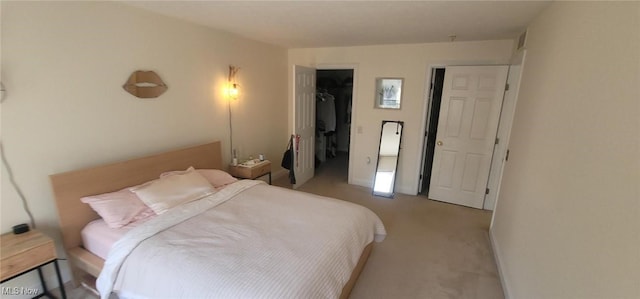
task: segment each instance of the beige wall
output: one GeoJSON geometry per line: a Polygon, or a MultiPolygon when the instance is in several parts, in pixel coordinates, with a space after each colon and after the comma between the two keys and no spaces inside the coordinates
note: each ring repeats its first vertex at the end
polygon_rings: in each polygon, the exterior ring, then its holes
{"type": "MultiPolygon", "coordinates": [[[[382,120],[400,120],[405,122],[403,134],[403,145],[398,172],[396,191],[401,193],[416,194],[422,154],[422,130],[424,126],[423,120],[426,110],[429,70],[430,66],[493,64],[507,64],[511,56],[513,41],[509,40],[492,41],[441,43],[399,45],[296,49],[289,50],[289,70],[293,69],[294,64],[317,67],[353,65],[357,68],[354,78],[354,110],[352,115],[351,154],[351,183],[371,187],[373,180],[382,120]],[[393,110],[373,109],[376,77],[400,77],[405,79],[403,89],[401,110],[393,110]],[[362,133],[357,133],[357,127],[362,127],[362,133]],[[372,162],[367,164],[368,156],[372,162]]],[[[293,86],[289,85],[289,108],[292,112],[293,97],[292,92],[293,86]]],[[[293,130],[293,119],[289,117],[289,131],[293,130]]],[[[292,83],[291,73],[289,77],[292,83]]]]}
{"type": "Polygon", "coordinates": [[[640,122],[640,4],[636,2],[597,2],[593,3],[555,2],[532,23],[528,31],[527,54],[510,142],[510,158],[506,164],[500,195],[495,212],[491,235],[509,298],[640,298],[640,122]]]}
{"type": "MultiPolygon", "coordinates": [[[[222,140],[225,160],[229,160],[229,122],[227,104],[223,91],[230,63],[239,66],[238,81],[241,87],[241,96],[233,105],[234,142],[243,157],[264,153],[278,165],[287,140],[286,50],[174,19],[150,13],[115,2],[25,3],[2,1],[2,78],[9,93],[2,107],[2,141],[17,181],[26,195],[38,227],[59,240],[57,215],[48,180],[48,175],[213,140],[222,140]],[[155,70],[169,86],[168,91],[157,99],[138,99],[125,92],[121,87],[134,70],[155,70]]],[[[19,200],[3,172],[0,227],[3,232],[10,231],[13,224],[29,222],[19,200]]]]}

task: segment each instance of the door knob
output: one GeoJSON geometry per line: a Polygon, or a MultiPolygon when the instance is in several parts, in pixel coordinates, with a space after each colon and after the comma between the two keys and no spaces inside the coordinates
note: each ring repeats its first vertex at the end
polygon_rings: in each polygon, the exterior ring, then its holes
{"type": "Polygon", "coordinates": [[[437,145],[440,146],[444,145],[443,144],[443,142],[441,141],[437,141],[437,145]]]}

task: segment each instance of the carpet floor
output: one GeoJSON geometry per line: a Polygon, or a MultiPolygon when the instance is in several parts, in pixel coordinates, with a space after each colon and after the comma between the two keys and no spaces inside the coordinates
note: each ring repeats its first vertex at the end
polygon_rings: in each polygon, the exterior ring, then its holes
{"type": "MultiPolygon", "coordinates": [[[[488,235],[491,212],[430,200],[423,196],[414,196],[398,194],[392,199],[373,196],[370,188],[346,184],[348,163],[346,154],[338,154],[337,158],[329,159],[318,167],[314,178],[303,185],[297,190],[342,199],[368,207],[380,217],[385,225],[388,235],[383,242],[374,244],[372,253],[351,294],[351,299],[388,298],[484,298],[491,299],[504,297],[488,235]]],[[[291,188],[287,178],[283,177],[275,181],[274,185],[291,188]]]]}

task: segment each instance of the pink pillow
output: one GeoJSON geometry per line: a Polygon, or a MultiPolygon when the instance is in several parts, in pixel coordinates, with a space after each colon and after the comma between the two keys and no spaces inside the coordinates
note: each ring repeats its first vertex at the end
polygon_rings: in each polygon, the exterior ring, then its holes
{"type": "MultiPolygon", "coordinates": [[[[196,171],[200,174],[212,185],[217,189],[218,189],[232,183],[239,181],[228,173],[224,171],[216,169],[197,169],[196,171]]],[[[189,171],[192,167],[188,169],[183,171],[173,171],[162,173],[160,176],[161,178],[168,175],[179,174],[183,174],[189,171]]]]}
{"type": "Polygon", "coordinates": [[[83,203],[87,203],[96,212],[101,216],[110,228],[120,228],[130,223],[143,220],[156,214],[152,210],[141,201],[133,192],[129,191],[129,187],[118,191],[84,197],[80,199],[83,203]]]}

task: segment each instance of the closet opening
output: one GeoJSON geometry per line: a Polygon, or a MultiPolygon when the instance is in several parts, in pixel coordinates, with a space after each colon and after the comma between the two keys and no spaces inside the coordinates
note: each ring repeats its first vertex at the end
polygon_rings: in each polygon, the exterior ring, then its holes
{"type": "Polygon", "coordinates": [[[351,121],[353,86],[354,69],[324,69],[316,71],[316,116],[315,175],[327,175],[344,181],[348,181],[351,121]]]}
{"type": "Polygon", "coordinates": [[[426,128],[425,136],[426,140],[423,152],[423,168],[421,176],[422,183],[420,187],[420,194],[426,196],[428,195],[434,157],[439,116],[440,109],[443,90],[445,72],[445,68],[433,68],[431,76],[430,99],[430,106],[425,128],[426,128]]]}

